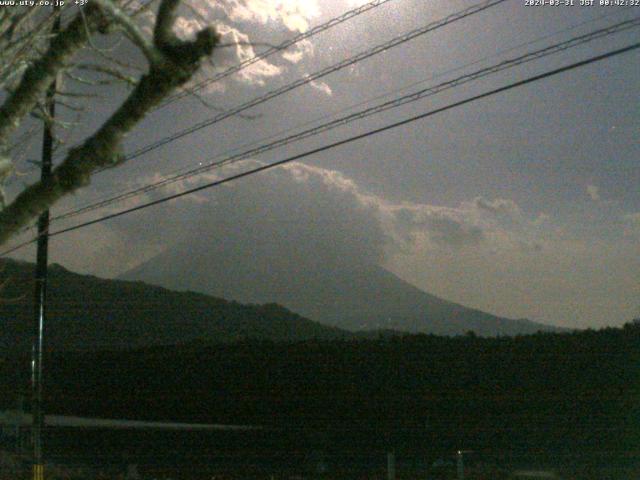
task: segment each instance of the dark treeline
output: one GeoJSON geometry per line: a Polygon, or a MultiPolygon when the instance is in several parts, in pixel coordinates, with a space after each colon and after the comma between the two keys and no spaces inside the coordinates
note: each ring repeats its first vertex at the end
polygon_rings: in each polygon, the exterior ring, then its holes
{"type": "MultiPolygon", "coordinates": [[[[408,453],[447,452],[461,448],[484,452],[542,453],[548,456],[584,455],[608,459],[636,456],[640,453],[640,326],[637,322],[618,329],[484,339],[471,334],[455,338],[420,335],[349,341],[312,341],[285,343],[246,340],[232,344],[212,345],[197,343],[116,353],[105,352],[62,354],[49,353],[46,360],[46,411],[55,413],[104,417],[262,425],[266,430],[253,436],[256,442],[224,440],[227,449],[249,448],[248,444],[278,451],[292,447],[357,453],[389,450],[408,453]]],[[[2,396],[6,401],[28,385],[27,359],[5,359],[2,364],[2,396]]]]}
{"type": "MultiPolygon", "coordinates": [[[[233,342],[250,334],[258,338],[286,341],[294,341],[312,338],[334,339],[354,337],[353,333],[320,324],[304,318],[277,304],[248,305],[196,293],[172,291],[139,282],[110,280],[73,273],[56,264],[49,267],[46,332],[46,348],[69,351],[122,350],[177,343],[202,339],[218,343],[233,342]]],[[[0,280],[5,279],[0,298],[0,352],[13,352],[17,354],[30,351],[34,316],[32,296],[34,289],[34,265],[0,258],[0,280]]]]}

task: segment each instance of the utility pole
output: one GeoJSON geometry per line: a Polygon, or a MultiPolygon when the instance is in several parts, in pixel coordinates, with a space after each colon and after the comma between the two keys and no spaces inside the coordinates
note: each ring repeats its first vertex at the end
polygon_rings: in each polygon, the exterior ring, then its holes
{"type": "Polygon", "coordinates": [[[464,463],[463,456],[464,452],[459,450],[456,457],[457,459],[456,463],[457,477],[458,480],[464,480],[464,463]]]}
{"type": "Polygon", "coordinates": [[[474,453],[473,450],[457,450],[456,460],[457,480],[465,480],[464,459],[464,455],[470,453],[474,453]]]}
{"type": "MultiPolygon", "coordinates": [[[[32,351],[32,406],[33,480],[44,480],[44,469],[42,449],[42,432],[44,424],[44,417],[42,405],[43,377],[43,357],[44,327],[46,315],[46,298],[47,282],[49,210],[47,210],[40,215],[38,222],[37,260],[36,264],[34,305],[35,321],[34,341],[32,351]]],[[[55,114],[55,95],[57,87],[57,82],[55,78],[46,93],[45,102],[45,108],[49,118],[44,120],[44,128],[42,150],[41,179],[43,183],[48,181],[51,175],[52,167],[53,141],[53,121],[55,114]]],[[[60,31],[60,14],[55,18],[52,28],[52,37],[60,31]]]]}
{"type": "Polygon", "coordinates": [[[387,480],[396,480],[396,468],[395,455],[395,451],[389,451],[387,454],[387,480]]]}

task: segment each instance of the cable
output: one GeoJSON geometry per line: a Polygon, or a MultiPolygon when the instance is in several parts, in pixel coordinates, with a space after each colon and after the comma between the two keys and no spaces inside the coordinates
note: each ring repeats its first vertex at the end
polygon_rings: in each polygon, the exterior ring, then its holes
{"type": "Polygon", "coordinates": [[[479,70],[429,88],[423,89],[363,110],[348,115],[261,146],[227,157],[222,160],[197,167],[187,171],[115,196],[53,217],[52,221],[68,218],[107,206],[120,200],[131,198],[167,185],[255,155],[313,136],[366,117],[419,100],[483,77],[553,54],[563,51],[612,34],[621,32],[640,25],[640,17],[597,30],[568,40],[479,70]]]}
{"type": "MultiPolygon", "coordinates": [[[[115,218],[200,191],[217,186],[289,163],[319,153],[371,136],[456,108],[490,96],[532,83],[609,58],[640,48],[640,42],[599,55],[509,84],[447,105],[400,121],[320,147],[268,164],[219,180],[196,187],[134,207],[117,212],[53,232],[47,233],[50,237],[56,236],[115,218]]],[[[38,236],[11,249],[1,252],[0,257],[4,256],[36,241],[38,236]]]]}
{"type": "MultiPolygon", "coordinates": [[[[230,155],[234,151],[252,146],[275,138],[279,135],[290,132],[299,127],[307,126],[331,117],[331,116],[345,112],[374,101],[408,89],[417,85],[442,77],[446,75],[483,62],[526,46],[534,44],[566,32],[574,30],[582,26],[607,18],[614,16],[624,11],[628,11],[632,7],[624,7],[581,22],[570,26],[527,42],[522,43],[457,67],[453,68],[427,78],[384,93],[333,112],[303,123],[295,127],[291,127],[280,131],[277,133],[238,146],[227,150],[213,158],[219,158],[226,155],[230,155]]],[[[100,199],[95,201],[101,202],[116,195],[128,193],[128,189],[122,189],[118,192],[114,192],[110,197],[104,196],[100,199]]],[[[164,175],[176,175],[185,170],[185,166],[184,168],[165,173],[164,175]]]]}
{"type": "Polygon", "coordinates": [[[209,85],[225,78],[244,69],[273,54],[284,50],[299,42],[316,35],[357,16],[391,1],[392,0],[375,0],[361,6],[348,11],[337,17],[335,17],[326,22],[270,48],[263,52],[207,79],[190,88],[190,92],[180,92],[170,97],[155,109],[158,110],[192,93],[196,92],[209,85]]]}
{"type": "MultiPolygon", "coordinates": [[[[348,58],[338,63],[301,78],[293,82],[242,104],[232,109],[221,113],[212,118],[189,127],[137,150],[125,157],[123,161],[131,160],[163,146],[185,136],[212,125],[242,112],[318,79],[414,39],[420,36],[495,6],[509,0],[487,0],[450,15],[442,19],[428,24],[370,49],[348,58]]],[[[96,170],[93,174],[98,174],[112,167],[104,167],[96,170]]]]}
{"type": "MultiPolygon", "coordinates": [[[[370,57],[407,42],[415,38],[462,19],[480,12],[504,2],[508,0],[486,0],[436,21],[397,37],[385,43],[376,46],[328,67],[264,94],[234,108],[221,113],[212,118],[175,133],[137,150],[125,157],[123,161],[127,161],[136,158],[185,136],[212,125],[290,91],[370,57]]],[[[94,174],[98,174],[112,167],[104,167],[97,170],[94,174]]]]}
{"type": "MultiPolygon", "coordinates": [[[[231,67],[219,73],[208,79],[204,80],[187,91],[183,91],[175,94],[169,97],[163,102],[152,110],[153,112],[161,109],[173,102],[198,91],[207,86],[240,71],[277,52],[282,51],[299,42],[327,30],[348,20],[393,0],[374,0],[369,3],[348,11],[341,15],[333,18],[326,22],[283,42],[276,46],[272,46],[265,51],[253,57],[231,67]]],[[[98,173],[107,169],[106,168],[98,170],[98,173]]]]}
{"type": "MultiPolygon", "coordinates": [[[[604,18],[608,18],[630,8],[630,7],[620,10],[616,10],[612,13],[607,13],[591,19],[578,23],[566,28],[520,44],[474,61],[419,81],[351,105],[350,106],[303,123],[298,126],[285,129],[276,133],[225,151],[209,159],[210,162],[223,157],[229,156],[243,148],[248,148],[276,138],[280,135],[293,131],[300,127],[309,126],[338,114],[346,112],[363,105],[389,96],[394,93],[401,92],[413,87],[480,63],[484,61],[539,42],[551,37],[570,31],[590,23],[596,22],[604,18]]],[[[122,199],[130,198],[139,192],[144,193],[149,185],[143,184],[133,190],[123,189],[110,195],[101,198],[52,218],[52,220],[72,217],[78,214],[108,205],[122,199]]],[[[155,184],[160,187],[187,176],[198,174],[201,168],[212,169],[218,167],[218,161],[202,167],[186,167],[164,174],[165,178],[155,184]]]]}
{"type": "MultiPolygon", "coordinates": [[[[408,32],[389,41],[362,52],[293,82],[266,93],[240,105],[199,123],[175,133],[137,150],[125,157],[125,161],[138,157],[183,137],[261,104],[311,82],[383,52],[447,25],[495,6],[509,0],[487,0],[450,15],[444,18],[408,32]]],[[[108,167],[99,169],[96,173],[106,170],[108,167]]]]}

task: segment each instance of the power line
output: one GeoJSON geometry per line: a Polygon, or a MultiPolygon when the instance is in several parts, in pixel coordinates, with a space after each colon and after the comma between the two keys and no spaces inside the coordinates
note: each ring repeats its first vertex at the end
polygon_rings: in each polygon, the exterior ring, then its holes
{"type": "Polygon", "coordinates": [[[361,6],[348,11],[339,16],[333,18],[328,21],[309,30],[293,37],[275,46],[270,47],[265,51],[255,56],[229,68],[205,80],[190,88],[190,92],[180,92],[170,97],[156,109],[162,108],[190,94],[198,91],[213,83],[217,82],[250,66],[267,57],[284,50],[292,46],[297,43],[316,35],[366,12],[387,3],[392,0],[375,0],[361,6]]]}
{"type": "MultiPolygon", "coordinates": [[[[210,119],[201,122],[141,148],[126,156],[123,162],[136,158],[185,136],[212,125],[221,121],[304,85],[378,54],[447,25],[483,11],[508,0],[487,0],[479,3],[413,30],[392,39],[328,67],[264,94],[240,105],[230,110],[224,111],[210,119]]],[[[95,171],[96,175],[112,167],[104,167],[95,171]]]]}
{"type": "MultiPolygon", "coordinates": [[[[50,237],[56,236],[99,223],[191,194],[274,168],[288,163],[378,134],[462,106],[487,97],[529,84],[572,70],[640,48],[640,42],[596,56],[512,83],[454,103],[363,133],[289,157],[273,163],[264,165],[223,179],[218,180],[140,205],[56,231],[48,233],[50,237]]],[[[8,250],[1,252],[0,256],[4,256],[36,241],[38,236],[30,240],[8,250]]]]}
{"type": "MultiPolygon", "coordinates": [[[[460,11],[394,38],[387,42],[378,45],[307,76],[300,78],[293,82],[275,89],[224,112],[173,134],[141,148],[125,157],[125,161],[136,158],[185,136],[224,120],[293,90],[366,59],[381,53],[445,26],[493,7],[508,0],[487,0],[460,11]]],[[[96,172],[101,172],[108,168],[103,168],[96,172]]]]}
{"type": "MultiPolygon", "coordinates": [[[[295,36],[275,46],[271,46],[265,51],[227,69],[201,82],[188,90],[177,93],[169,97],[152,111],[156,111],[161,109],[173,102],[198,91],[207,86],[242,70],[275,53],[285,50],[291,46],[301,41],[309,38],[347,21],[357,16],[393,0],[373,0],[373,1],[348,11],[339,16],[332,19],[305,32],[295,36]]],[[[107,168],[99,169],[97,173],[105,170],[107,168]]]]}
{"type": "MultiPolygon", "coordinates": [[[[331,113],[326,114],[296,126],[288,128],[279,132],[228,150],[209,159],[209,163],[223,157],[228,157],[242,148],[248,148],[259,144],[295,130],[300,127],[306,127],[337,114],[344,113],[366,104],[389,96],[446,75],[483,62],[526,46],[534,44],[563,33],[617,14],[626,9],[621,9],[570,26],[566,28],[520,44],[437,74],[430,77],[368,99],[331,113]]],[[[97,200],[54,217],[53,220],[67,218],[108,205],[122,199],[130,198],[138,193],[145,193],[150,185],[143,184],[131,190],[126,188],[97,200]]],[[[209,170],[219,166],[225,160],[194,168],[190,167],[180,169],[165,173],[164,179],[151,185],[163,186],[186,177],[200,173],[201,169],[209,170]]]]}
{"type": "Polygon", "coordinates": [[[612,34],[621,32],[640,25],[640,17],[618,23],[565,41],[554,45],[516,57],[445,82],[400,97],[339,118],[326,123],[248,150],[236,154],[215,162],[209,163],[115,196],[56,216],[51,221],[61,220],[72,217],[107,206],[118,201],[130,198],[231,163],[236,162],[333,129],[384,111],[402,106],[441,92],[504,70],[563,51],[612,34]]]}

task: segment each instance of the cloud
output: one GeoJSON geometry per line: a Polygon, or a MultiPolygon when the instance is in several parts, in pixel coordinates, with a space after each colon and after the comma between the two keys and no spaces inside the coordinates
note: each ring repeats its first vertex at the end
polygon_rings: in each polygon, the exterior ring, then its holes
{"type": "Polygon", "coordinates": [[[308,40],[305,39],[300,41],[293,45],[282,53],[281,57],[291,63],[295,64],[300,62],[303,58],[313,56],[314,52],[314,48],[312,43],[308,40]]]}
{"type": "MultiPolygon", "coordinates": [[[[354,182],[337,171],[309,167],[303,164],[291,164],[284,167],[182,198],[109,222],[110,232],[109,238],[118,238],[120,245],[135,245],[137,249],[122,248],[118,255],[113,252],[103,258],[103,263],[125,265],[118,274],[130,268],[138,252],[147,250],[157,252],[177,243],[193,241],[214,242],[230,246],[229,250],[271,249],[288,258],[294,263],[296,258],[312,256],[321,259],[343,258],[377,263],[381,261],[386,241],[386,234],[377,214],[377,205],[373,198],[363,194],[354,182]]],[[[112,211],[134,206],[245,170],[260,163],[248,161],[198,178],[174,183],[167,190],[151,192],[112,207],[112,211]]],[[[154,175],[140,180],[144,183],[160,180],[159,176],[154,175]]],[[[69,259],[75,268],[84,271],[87,267],[79,268],[75,259],[69,259]]],[[[91,249],[91,242],[82,241],[81,246],[91,249]]],[[[99,263],[93,266],[102,272],[106,271],[99,263]]]]}
{"type": "MultiPolygon", "coordinates": [[[[219,25],[218,30],[221,35],[221,44],[235,45],[234,46],[218,50],[225,50],[217,59],[225,65],[235,65],[255,58],[256,54],[248,36],[237,29],[226,25],[219,25]]],[[[253,84],[263,85],[268,78],[280,75],[284,69],[273,64],[266,60],[262,59],[239,71],[239,78],[246,83],[253,84]]]]}
{"type": "MultiPolygon", "coordinates": [[[[216,49],[213,56],[214,67],[205,65],[200,70],[196,82],[210,77],[218,71],[254,58],[256,54],[253,43],[268,40],[279,25],[289,32],[303,32],[308,29],[310,20],[319,15],[319,4],[314,0],[226,0],[211,2],[198,0],[191,3],[188,9],[184,8],[175,23],[176,34],[182,38],[193,38],[194,34],[206,25],[214,25],[221,36],[221,44],[228,46],[216,49]],[[264,26],[269,28],[260,29],[255,26],[264,26]]],[[[252,85],[264,85],[269,78],[281,75],[284,71],[284,67],[278,64],[278,59],[297,64],[307,57],[313,55],[313,45],[307,39],[297,43],[279,57],[259,60],[232,77],[236,81],[252,85]]],[[[224,90],[224,82],[216,82],[208,88],[209,93],[224,90]]],[[[325,84],[319,84],[315,87],[326,91],[331,89],[325,84]]]]}
{"type": "MultiPolygon", "coordinates": [[[[517,205],[504,199],[477,198],[452,207],[408,202],[395,203],[366,191],[352,179],[338,171],[293,162],[285,166],[144,210],[109,222],[111,235],[101,234],[102,238],[118,238],[111,252],[102,258],[111,265],[120,263],[128,268],[142,252],[157,252],[179,242],[189,241],[199,235],[210,241],[214,238],[221,242],[236,242],[244,246],[263,243],[276,244],[285,256],[313,255],[319,258],[348,258],[378,264],[398,253],[407,254],[447,252],[471,249],[486,252],[537,250],[541,244],[536,237],[511,228],[512,222],[501,218],[502,212],[522,214],[517,205]],[[135,245],[136,249],[120,248],[124,245],[135,245]]],[[[112,211],[137,205],[245,170],[261,163],[249,160],[199,177],[175,183],[163,191],[155,191],[114,206],[112,211]]],[[[162,179],[157,174],[138,181],[149,183],[162,179]]],[[[116,271],[114,267],[97,267],[104,271],[116,271]]],[[[81,241],[82,245],[92,250],[91,242],[81,241]]],[[[73,255],[74,266],[82,256],[73,255]]],[[[98,260],[91,254],[92,264],[98,260]]],[[[528,225],[535,221],[522,220],[528,225]]]]}
{"type": "Polygon", "coordinates": [[[231,20],[235,22],[249,22],[265,24],[271,21],[281,22],[286,28],[292,31],[305,32],[309,26],[309,20],[319,15],[319,6],[317,0],[224,0],[218,3],[231,20]]]}
{"type": "Polygon", "coordinates": [[[539,250],[541,243],[524,234],[509,230],[508,226],[513,223],[512,218],[516,218],[525,225],[534,225],[535,219],[530,221],[524,219],[521,209],[513,202],[505,199],[487,200],[479,197],[470,202],[462,202],[456,207],[450,207],[409,202],[393,203],[382,197],[368,193],[352,180],[338,171],[309,166],[301,163],[293,163],[284,168],[295,182],[304,184],[319,183],[325,187],[314,192],[321,198],[336,190],[341,191],[381,226],[385,251],[411,251],[442,248],[453,249],[484,247],[496,249],[513,248],[521,249],[527,245],[533,250],[539,250]],[[503,213],[509,214],[509,222],[503,222],[499,217],[503,213]]]}
{"type": "Polygon", "coordinates": [[[333,92],[331,88],[327,83],[320,81],[315,81],[315,80],[310,82],[310,86],[318,90],[328,96],[332,96],[333,92]]]}
{"type": "Polygon", "coordinates": [[[598,187],[594,185],[587,185],[586,189],[588,194],[592,200],[597,202],[601,200],[601,198],[598,187]]]}
{"type": "Polygon", "coordinates": [[[476,197],[473,201],[473,206],[481,210],[497,215],[505,215],[510,217],[515,220],[522,218],[522,212],[519,206],[514,201],[506,199],[499,198],[492,200],[488,200],[482,197],[476,197]]]}
{"type": "MultiPolygon", "coordinates": [[[[637,297],[637,238],[640,234],[640,213],[630,213],[623,217],[631,241],[619,244],[589,242],[575,235],[556,235],[545,214],[527,215],[518,203],[506,198],[476,197],[450,205],[438,205],[425,202],[395,202],[367,190],[340,171],[298,163],[290,164],[166,203],[52,239],[52,261],[86,273],[115,276],[180,243],[192,246],[191,251],[214,251],[213,255],[232,255],[232,261],[260,260],[260,268],[294,269],[312,262],[364,262],[381,264],[407,280],[441,297],[505,316],[564,321],[566,325],[577,325],[581,317],[597,323],[596,316],[605,319],[608,311],[624,312],[637,297]],[[270,258],[279,259],[271,266],[270,258]]],[[[112,211],[127,208],[262,164],[253,160],[174,184],[168,190],[152,192],[113,207],[112,211]]],[[[158,176],[137,179],[142,182],[158,180],[158,176]]]]}
{"type": "Polygon", "coordinates": [[[392,247],[400,247],[401,251],[415,251],[440,247],[459,248],[479,245],[485,238],[485,234],[481,226],[461,208],[452,208],[421,204],[404,203],[400,206],[386,204],[387,217],[391,224],[392,235],[396,240],[396,244],[392,247]]]}
{"type": "Polygon", "coordinates": [[[186,40],[193,40],[196,33],[204,28],[205,22],[192,18],[184,16],[180,16],[175,19],[174,25],[174,30],[179,39],[186,40]]]}
{"type": "MultiPolygon", "coordinates": [[[[479,197],[452,207],[408,202],[394,203],[364,190],[352,179],[337,171],[295,162],[274,170],[173,202],[169,217],[162,208],[144,215],[160,226],[167,224],[171,233],[165,237],[165,243],[184,241],[196,216],[203,229],[216,229],[218,224],[250,224],[252,231],[269,231],[271,236],[282,237],[283,245],[303,236],[307,243],[327,252],[339,251],[374,262],[381,262],[385,254],[444,250],[477,249],[487,252],[520,251],[539,251],[543,244],[536,234],[538,218],[526,219],[518,205],[507,199],[487,199],[479,197]],[[278,232],[271,231],[277,224],[278,232]]],[[[122,234],[132,234],[140,241],[155,241],[158,237],[137,220],[123,219],[118,225],[122,234]]],[[[218,178],[219,172],[196,180],[192,179],[172,186],[172,193],[218,178]]],[[[242,162],[223,171],[226,176],[260,164],[256,162],[242,162]]],[[[157,192],[131,203],[156,199],[161,193],[157,192]]],[[[231,227],[226,234],[232,237],[236,234],[231,227]]]]}
{"type": "MultiPolygon", "coordinates": [[[[54,260],[74,270],[108,276],[116,276],[178,243],[189,241],[199,234],[206,241],[236,243],[247,251],[255,245],[259,248],[271,248],[292,259],[311,255],[328,262],[331,258],[346,258],[393,266],[397,256],[424,259],[471,255],[505,258],[510,255],[540,255],[548,249],[547,226],[534,225],[538,216],[528,216],[512,199],[487,196],[472,196],[464,201],[448,204],[396,201],[372,193],[352,178],[337,170],[299,163],[292,163],[282,167],[133,213],[59,238],[54,260]]],[[[78,222],[138,205],[244,170],[261,163],[252,161],[240,163],[174,184],[162,190],[147,193],[142,196],[58,225],[62,228],[78,222]]],[[[143,177],[129,177],[129,181],[119,186],[124,190],[161,180],[161,175],[150,174],[143,177]]],[[[65,210],[87,201],[69,197],[65,210]]]]}
{"type": "Polygon", "coordinates": [[[478,245],[485,239],[485,235],[483,231],[479,226],[466,224],[446,216],[433,216],[426,224],[427,230],[434,241],[440,244],[454,247],[471,246],[478,245]]]}
{"type": "MultiPolygon", "coordinates": [[[[249,35],[245,34],[237,28],[221,23],[217,23],[216,27],[221,39],[221,43],[225,47],[218,48],[215,52],[213,58],[215,67],[204,65],[199,71],[195,82],[198,83],[203,79],[209,78],[219,71],[255,58],[256,54],[249,35]]],[[[262,59],[242,69],[233,78],[249,84],[263,85],[268,78],[277,76],[284,72],[282,68],[264,59],[262,59]]],[[[189,38],[202,28],[206,22],[182,16],[176,19],[176,34],[182,38],[189,38]]],[[[224,83],[216,82],[209,86],[208,92],[216,92],[224,89],[224,83]]]]}

